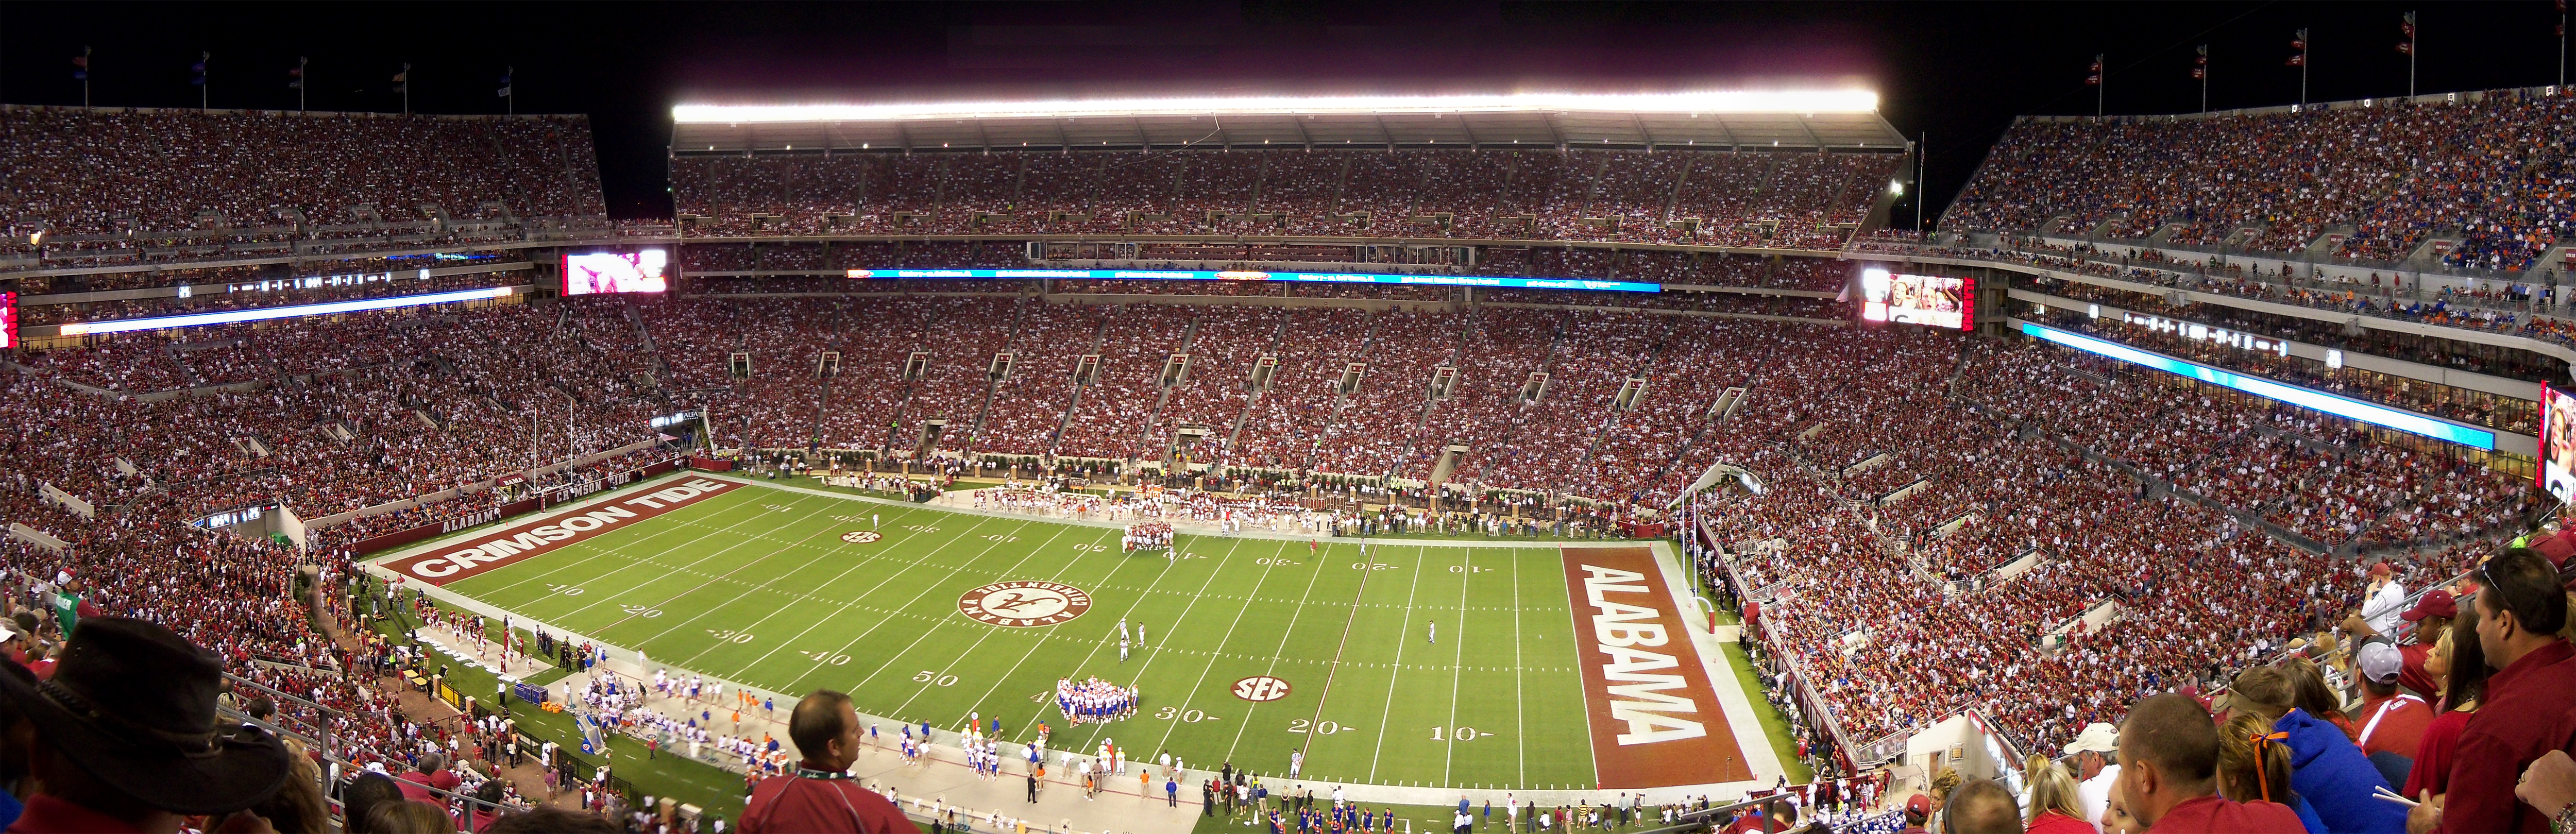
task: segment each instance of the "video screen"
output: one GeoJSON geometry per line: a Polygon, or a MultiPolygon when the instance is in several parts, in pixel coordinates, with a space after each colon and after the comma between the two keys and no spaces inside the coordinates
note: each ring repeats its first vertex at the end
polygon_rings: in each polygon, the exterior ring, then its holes
{"type": "Polygon", "coordinates": [[[15,348],[18,343],[17,292],[0,292],[0,350],[15,348]]]}
{"type": "Polygon", "coordinates": [[[1863,272],[1861,317],[1863,321],[1926,325],[1963,330],[1973,326],[1974,279],[1968,278],[1894,274],[1882,269],[1871,269],[1863,272]]]}
{"type": "Polygon", "coordinates": [[[2542,459],[2537,475],[2538,486],[2562,503],[2568,502],[2576,489],[2576,394],[2544,383],[2541,394],[2541,428],[2540,444],[2542,459]]]}
{"type": "Polygon", "coordinates": [[[639,292],[659,293],[667,290],[668,251],[663,249],[643,249],[632,252],[567,253],[563,258],[563,295],[639,292]]]}

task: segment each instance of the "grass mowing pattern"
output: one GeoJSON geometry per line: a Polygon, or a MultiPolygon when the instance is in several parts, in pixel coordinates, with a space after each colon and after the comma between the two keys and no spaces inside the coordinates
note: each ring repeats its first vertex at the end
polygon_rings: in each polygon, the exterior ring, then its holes
{"type": "Polygon", "coordinates": [[[1290,749],[1306,749],[1305,781],[1485,788],[1590,788],[1595,782],[1561,558],[1556,547],[1369,546],[1348,545],[1181,535],[1178,559],[1117,553],[1118,529],[975,515],[768,489],[743,489],[447,586],[447,590],[646,654],[654,661],[786,693],[828,687],[850,692],[862,712],[957,728],[971,711],[1003,720],[1007,739],[1031,741],[1038,720],[1055,726],[1051,748],[1091,751],[1106,735],[1141,757],[1166,749],[1195,768],[1229,762],[1257,773],[1284,775],[1290,749]],[[1094,606],[1081,619],[1045,628],[994,628],[961,616],[956,602],[966,590],[1001,580],[1053,580],[1090,590],[1094,606]],[[1092,675],[1141,687],[1141,715],[1105,726],[1067,727],[1048,696],[1058,678],[1092,675]],[[1269,674],[1292,684],[1286,698],[1254,704],[1231,694],[1236,680],[1269,674]],[[1114,633],[1121,618],[1146,626],[1149,646],[1120,663],[1114,633]],[[884,540],[844,544],[840,533],[870,529],[873,514],[884,540]]]}

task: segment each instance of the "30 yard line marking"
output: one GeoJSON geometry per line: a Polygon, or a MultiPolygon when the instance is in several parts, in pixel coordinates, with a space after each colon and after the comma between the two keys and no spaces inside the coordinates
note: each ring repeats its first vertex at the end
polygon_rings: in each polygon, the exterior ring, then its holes
{"type": "Polygon", "coordinates": [[[1405,625],[1398,630],[1398,648],[1395,663],[1396,672],[1391,672],[1385,705],[1378,725],[1380,729],[1373,754],[1370,775],[1366,781],[1375,783],[1377,770],[1382,757],[1385,741],[1394,731],[1389,725],[1397,678],[1402,668],[1403,647],[1409,642],[1411,606],[1418,591],[1422,563],[1427,560],[1427,546],[1418,546],[1417,562],[1413,569],[1414,577],[1409,587],[1406,609],[1405,625]]]}

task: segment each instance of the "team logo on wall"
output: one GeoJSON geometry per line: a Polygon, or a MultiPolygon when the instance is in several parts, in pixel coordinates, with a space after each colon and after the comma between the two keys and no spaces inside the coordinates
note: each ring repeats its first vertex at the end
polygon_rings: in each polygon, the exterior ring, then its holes
{"type": "Polygon", "coordinates": [[[847,543],[860,544],[875,542],[882,538],[881,534],[873,531],[849,531],[840,536],[841,540],[847,543]]]}
{"type": "Polygon", "coordinates": [[[1265,702],[1278,700],[1287,696],[1290,691],[1289,683],[1279,678],[1268,676],[1254,676],[1239,680],[1233,684],[1232,691],[1234,695],[1244,700],[1255,702],[1265,702]]]}
{"type": "Polygon", "coordinates": [[[1088,592],[1072,586],[1042,581],[1015,581],[989,584],[967,591],[958,602],[961,612],[969,618],[991,625],[1007,627],[1034,627],[1055,625],[1079,617],[1092,606],[1092,598],[1088,592]]]}

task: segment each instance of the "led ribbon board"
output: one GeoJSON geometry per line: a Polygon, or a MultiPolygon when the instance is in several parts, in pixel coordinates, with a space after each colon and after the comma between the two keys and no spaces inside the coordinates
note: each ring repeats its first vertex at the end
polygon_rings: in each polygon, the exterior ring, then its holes
{"type": "Polygon", "coordinates": [[[505,297],[512,293],[508,286],[428,294],[385,297],[282,307],[252,309],[138,319],[63,324],[59,335],[68,336],[179,328],[377,310],[505,297]]]}
{"type": "Polygon", "coordinates": [[[2489,451],[2495,450],[2495,433],[2413,413],[2255,377],[2247,376],[2025,321],[2020,326],[2023,333],[2075,349],[2375,425],[2489,451]]]}
{"type": "Polygon", "coordinates": [[[852,269],[845,272],[848,278],[873,279],[1057,279],[1180,280],[1251,282],[1305,282],[1391,284],[1660,293],[1660,283],[1573,279],[1439,275],[1241,271],[1026,269],[852,269]]]}

